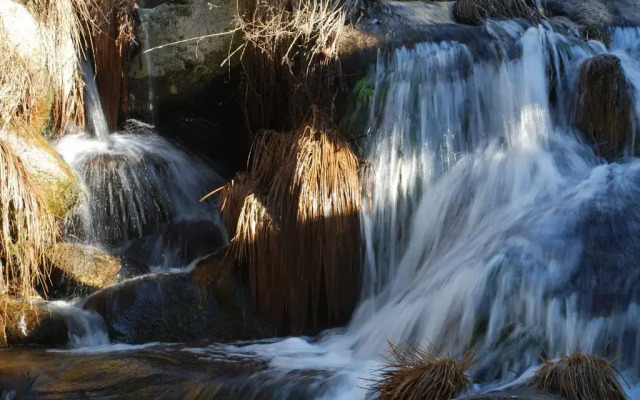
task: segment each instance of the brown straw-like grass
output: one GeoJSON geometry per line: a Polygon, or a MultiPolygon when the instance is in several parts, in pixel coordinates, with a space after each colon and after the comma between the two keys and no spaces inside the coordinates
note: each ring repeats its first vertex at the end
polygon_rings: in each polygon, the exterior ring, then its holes
{"type": "Polygon", "coordinates": [[[0,67],[4,71],[0,80],[3,101],[0,106],[0,121],[4,127],[11,123],[14,118],[18,118],[22,121],[30,122],[34,114],[50,113],[51,117],[50,125],[55,132],[64,132],[69,122],[82,126],[84,122],[84,113],[82,91],[83,84],[78,60],[83,48],[81,20],[90,20],[89,7],[93,0],[22,0],[20,1],[39,24],[39,44],[37,57],[27,60],[6,41],[6,32],[0,33],[0,67]],[[52,97],[52,103],[44,112],[42,102],[37,99],[48,96],[52,97]]]}
{"type": "Polygon", "coordinates": [[[447,400],[455,397],[470,384],[470,379],[466,373],[473,357],[467,356],[461,361],[446,357],[442,357],[438,352],[431,348],[423,348],[406,345],[401,347],[390,343],[390,354],[386,361],[386,365],[380,372],[380,377],[374,381],[370,389],[369,398],[374,398],[380,400],[447,400]]]}
{"type": "Polygon", "coordinates": [[[619,155],[630,141],[634,127],[635,112],[630,92],[631,88],[624,74],[620,61],[616,56],[604,54],[586,61],[581,67],[578,88],[576,120],[576,126],[587,134],[595,145],[599,154],[604,157],[613,157],[619,155]]]}
{"type": "Polygon", "coordinates": [[[457,0],[454,6],[453,12],[456,20],[461,23],[472,25],[482,25],[486,19],[506,19],[521,18],[528,19],[536,23],[541,22],[542,16],[534,5],[528,0],[457,0]]]}
{"type": "Polygon", "coordinates": [[[102,106],[110,131],[116,130],[118,124],[119,114],[126,112],[127,84],[127,70],[131,48],[134,42],[134,15],[136,4],[135,0],[101,0],[103,1],[89,3],[89,10],[91,17],[91,21],[83,21],[89,42],[85,45],[91,49],[96,77],[96,82],[100,92],[102,106]]]}
{"type": "Polygon", "coordinates": [[[239,0],[237,26],[242,33],[246,43],[242,53],[242,62],[247,78],[246,108],[249,127],[254,130],[267,129],[286,130],[295,129],[307,116],[312,104],[323,106],[326,111],[330,111],[336,84],[341,74],[338,60],[340,37],[343,33],[346,19],[356,6],[357,1],[313,0],[239,0]]]}
{"type": "Polygon", "coordinates": [[[222,190],[223,217],[232,237],[232,247],[241,263],[247,268],[253,295],[260,315],[280,333],[299,333],[346,322],[355,306],[359,290],[353,285],[360,281],[360,224],[359,217],[361,192],[358,176],[358,160],[336,132],[324,129],[315,121],[297,132],[285,133],[263,132],[256,138],[250,160],[248,173],[239,175],[222,190]]]}
{"type": "Polygon", "coordinates": [[[34,287],[39,284],[44,285],[48,271],[42,269],[45,251],[55,240],[57,236],[57,226],[54,218],[48,211],[43,201],[37,194],[21,161],[13,152],[7,143],[0,139],[0,198],[0,260],[1,264],[0,285],[0,293],[11,294],[30,295],[34,293],[34,287]]]}
{"type": "Polygon", "coordinates": [[[615,400],[623,400],[627,399],[624,391],[616,378],[617,373],[611,363],[597,356],[576,352],[557,361],[546,360],[536,372],[531,383],[534,388],[550,393],[561,395],[568,400],[594,400],[598,399],[615,400]]]}

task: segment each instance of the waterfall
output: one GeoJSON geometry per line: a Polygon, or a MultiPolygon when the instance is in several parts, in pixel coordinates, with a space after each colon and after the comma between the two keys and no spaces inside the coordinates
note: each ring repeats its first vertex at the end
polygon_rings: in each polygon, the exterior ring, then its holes
{"type": "Polygon", "coordinates": [[[146,66],[147,82],[149,117],[151,118],[151,122],[154,126],[156,122],[155,99],[154,69],[154,64],[151,58],[151,53],[146,51],[151,49],[151,42],[147,19],[148,19],[148,9],[141,8],[137,10],[140,20],[140,24],[143,34],[143,47],[141,51],[145,61],[146,66]]]}
{"type": "MultiPolygon", "coordinates": [[[[87,243],[118,252],[126,250],[128,243],[135,239],[162,234],[164,228],[170,225],[187,221],[210,221],[215,226],[219,219],[215,202],[199,202],[200,198],[209,191],[221,185],[223,181],[216,172],[202,160],[155,133],[151,126],[138,122],[130,122],[124,131],[108,135],[108,141],[97,140],[90,134],[67,135],[57,144],[57,149],[80,176],[86,188],[86,198],[68,224],[68,233],[87,243]]],[[[191,259],[180,259],[174,248],[151,248],[154,265],[146,265],[161,270],[184,267],[196,258],[206,254],[207,250],[194,255],[191,259]]],[[[171,244],[179,249],[187,244],[179,241],[171,244]]],[[[220,246],[213,242],[210,246],[220,246]]]]}
{"type": "Polygon", "coordinates": [[[84,89],[84,98],[86,114],[86,124],[98,139],[105,141],[110,133],[104,112],[102,106],[101,100],[93,69],[89,62],[83,62],[82,69],[83,79],[85,84],[84,89]]]}
{"type": "Polygon", "coordinates": [[[362,357],[376,357],[388,340],[436,346],[456,356],[473,347],[480,355],[476,375],[483,379],[514,378],[536,362],[538,352],[552,356],[577,350],[605,354],[619,354],[624,365],[635,369],[640,350],[637,298],[632,290],[635,276],[630,266],[639,249],[635,240],[640,228],[640,218],[631,211],[638,205],[640,163],[632,160],[622,164],[603,164],[566,124],[565,109],[550,104],[551,78],[562,78],[554,83],[566,99],[575,98],[576,69],[585,58],[603,50],[601,46],[584,43],[543,28],[529,28],[518,40],[520,56],[496,66],[474,61],[463,44],[431,44],[396,51],[392,58],[380,62],[376,73],[375,134],[366,155],[373,160],[375,176],[372,206],[363,214],[368,252],[369,298],[362,304],[350,326],[355,351],[362,357]],[[611,279],[605,288],[597,284],[601,279],[611,279]],[[470,72],[461,75],[470,63],[470,72]]]}
{"type": "Polygon", "coordinates": [[[86,62],[83,68],[86,92],[85,99],[88,133],[67,134],[56,144],[56,149],[80,177],[85,189],[85,197],[73,216],[68,219],[65,225],[67,237],[130,258],[144,269],[158,272],[190,268],[195,260],[216,251],[226,244],[227,238],[220,222],[215,201],[199,202],[200,198],[225,182],[206,161],[156,133],[153,126],[134,120],[128,121],[120,131],[109,133],[91,66],[86,62]]]}
{"type": "MultiPolygon", "coordinates": [[[[367,381],[380,365],[389,342],[435,347],[456,357],[474,348],[478,357],[471,373],[487,390],[489,382],[511,382],[539,363],[539,353],[550,358],[578,350],[608,356],[617,354],[620,369],[635,375],[640,367],[640,274],[637,268],[640,239],[640,161],[632,158],[609,164],[598,156],[571,123],[580,65],[589,57],[608,51],[600,42],[585,42],[569,33],[559,34],[549,26],[527,27],[514,22],[489,22],[486,27],[503,49],[487,60],[460,43],[425,43],[380,56],[371,79],[375,86],[370,115],[371,136],[365,148],[365,157],[372,162],[372,194],[362,202],[367,206],[362,215],[365,245],[365,281],[363,299],[346,331],[309,342],[295,338],[276,343],[232,347],[227,350],[267,358],[276,370],[317,369],[331,372],[334,385],[325,398],[363,398],[367,381]]],[[[640,58],[633,48],[635,32],[616,30],[611,51],[637,63],[640,58]]],[[[635,88],[640,82],[631,61],[625,71],[635,88]]]]}

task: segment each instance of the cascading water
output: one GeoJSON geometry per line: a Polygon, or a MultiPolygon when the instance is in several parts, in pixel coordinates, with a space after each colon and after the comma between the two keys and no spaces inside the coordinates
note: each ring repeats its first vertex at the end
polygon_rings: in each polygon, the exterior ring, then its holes
{"type": "MultiPolygon", "coordinates": [[[[461,43],[426,43],[380,56],[371,80],[374,84],[369,129],[373,133],[365,147],[365,155],[371,162],[371,196],[366,196],[362,216],[366,264],[363,299],[347,328],[309,340],[304,338],[192,348],[166,346],[166,351],[197,355],[198,363],[254,359],[256,371],[241,371],[229,380],[240,383],[231,392],[241,398],[285,398],[362,399],[366,394],[367,381],[380,366],[389,342],[437,347],[457,357],[474,348],[478,359],[470,373],[482,383],[477,388],[480,392],[514,381],[537,365],[539,353],[549,357],[576,350],[617,356],[620,369],[635,375],[640,368],[640,274],[637,270],[637,256],[640,252],[640,161],[628,157],[612,164],[596,156],[592,148],[572,126],[580,64],[593,55],[611,51],[619,57],[639,108],[640,78],[640,29],[615,29],[609,51],[600,42],[584,42],[570,33],[560,34],[548,26],[532,28],[516,22],[488,22],[486,28],[498,44],[496,54],[480,55],[461,43]]],[[[181,224],[217,216],[215,210],[196,201],[204,191],[217,186],[205,164],[150,131],[150,127],[138,124],[102,140],[90,135],[69,135],[58,144],[59,151],[83,178],[89,195],[78,215],[77,236],[104,247],[123,249],[169,222],[181,224]]],[[[153,241],[159,250],[177,246],[170,235],[153,241]]],[[[634,400],[640,400],[640,390],[629,391],[634,400]]]]}
{"type": "Polygon", "coordinates": [[[143,46],[141,53],[145,61],[146,67],[147,81],[148,101],[149,115],[152,124],[155,124],[156,116],[156,111],[154,106],[155,102],[154,66],[149,50],[151,49],[151,43],[147,20],[148,18],[148,10],[141,7],[138,11],[138,15],[140,19],[140,25],[143,32],[143,46]]]}
{"type": "Polygon", "coordinates": [[[104,141],[107,140],[109,133],[108,125],[103,110],[100,96],[95,78],[93,69],[90,63],[84,62],[82,66],[83,79],[85,83],[84,98],[85,104],[87,125],[97,138],[104,141]]]}
{"type": "MultiPolygon", "coordinates": [[[[287,379],[275,372],[305,369],[324,372],[319,380],[331,378],[331,389],[323,389],[324,398],[364,398],[366,379],[374,375],[389,342],[433,346],[457,357],[474,348],[478,358],[472,374],[483,383],[479,390],[495,387],[491,382],[511,382],[537,364],[539,353],[550,357],[578,350],[606,355],[618,354],[621,369],[635,373],[640,355],[640,274],[636,271],[640,229],[640,162],[632,158],[608,165],[571,127],[571,114],[576,92],[579,66],[589,57],[607,51],[602,44],[554,32],[550,27],[528,28],[513,22],[489,23],[487,28],[503,46],[502,61],[482,60],[461,43],[420,44],[379,58],[375,73],[370,128],[373,133],[365,151],[373,170],[372,194],[362,215],[365,236],[366,270],[363,300],[346,331],[311,342],[295,338],[276,343],[221,347],[224,351],[267,358],[274,369],[273,380],[287,379]],[[515,44],[516,54],[506,50],[515,44]]],[[[613,51],[637,63],[640,58],[632,47],[636,32],[618,30],[614,32],[613,51]]],[[[640,82],[630,61],[624,70],[636,89],[640,82]]],[[[309,386],[308,397],[318,397],[317,387],[309,386]]]]}
{"type": "Polygon", "coordinates": [[[67,225],[67,234],[83,242],[128,256],[156,271],[185,268],[194,260],[216,250],[226,242],[223,231],[218,225],[218,213],[214,203],[198,201],[206,192],[221,185],[224,180],[202,160],[155,133],[152,126],[136,121],[129,121],[122,131],[109,134],[100,102],[98,90],[89,67],[85,69],[88,126],[91,133],[69,134],[62,138],[56,148],[66,161],[79,175],[86,188],[86,198],[67,225]],[[202,235],[211,242],[186,251],[190,224],[199,227],[202,235]],[[176,235],[176,224],[186,228],[176,235]],[[202,221],[208,221],[208,225],[202,230],[202,221]]]}

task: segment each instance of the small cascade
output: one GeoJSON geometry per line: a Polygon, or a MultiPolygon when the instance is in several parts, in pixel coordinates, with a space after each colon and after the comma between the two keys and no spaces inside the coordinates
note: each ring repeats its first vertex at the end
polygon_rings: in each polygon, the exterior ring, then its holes
{"type": "MultiPolygon", "coordinates": [[[[87,197],[68,226],[69,234],[89,243],[108,249],[117,250],[127,246],[129,241],[158,233],[167,225],[187,221],[211,221],[215,226],[218,216],[215,203],[198,201],[207,191],[220,186],[223,181],[205,162],[154,133],[152,126],[133,121],[122,131],[109,135],[107,141],[97,140],[89,134],[67,135],[57,144],[57,150],[82,178],[86,187],[87,197]]],[[[172,257],[176,250],[169,248],[155,249],[155,262],[162,267],[175,268],[191,261],[172,257]]],[[[185,244],[173,242],[179,248],[185,244]]],[[[222,238],[218,241],[224,243],[226,239],[222,238]]]]}
{"type": "Polygon", "coordinates": [[[146,66],[147,81],[148,103],[149,113],[151,124],[155,125],[156,121],[155,99],[154,66],[149,50],[151,49],[151,44],[147,21],[148,17],[147,13],[148,9],[140,8],[138,11],[138,15],[140,19],[140,24],[143,34],[143,48],[141,49],[141,53],[144,58],[146,66]]]}
{"type": "Polygon", "coordinates": [[[59,315],[65,320],[68,331],[68,346],[72,348],[93,347],[107,345],[110,343],[105,323],[102,317],[98,314],[92,311],[84,310],[71,303],[63,301],[55,301],[48,304],[50,312],[59,315]]]}
{"type": "MultiPolygon", "coordinates": [[[[215,201],[200,202],[201,198],[210,191],[222,185],[224,181],[205,161],[156,133],[153,126],[134,120],[128,121],[121,131],[109,133],[91,66],[86,62],[83,68],[86,90],[85,103],[88,133],[68,134],[58,142],[56,149],[81,178],[85,188],[86,197],[76,212],[66,223],[66,233],[69,238],[116,253],[157,272],[186,268],[195,260],[218,250],[227,243],[227,238],[220,223],[215,201]],[[197,232],[193,227],[201,228],[206,225],[204,232],[197,232]]],[[[153,94],[151,90],[149,106],[153,107],[153,94]]]]}
{"type": "Polygon", "coordinates": [[[106,141],[110,132],[108,126],[103,110],[101,100],[92,66],[89,62],[84,62],[82,66],[83,79],[85,83],[84,98],[86,114],[86,121],[89,129],[99,140],[106,141]]]}

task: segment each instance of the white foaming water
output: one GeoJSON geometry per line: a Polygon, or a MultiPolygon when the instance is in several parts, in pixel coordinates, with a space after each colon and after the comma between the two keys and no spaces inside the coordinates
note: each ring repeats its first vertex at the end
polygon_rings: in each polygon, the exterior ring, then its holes
{"type": "Polygon", "coordinates": [[[82,66],[83,79],[85,84],[84,98],[86,113],[87,125],[99,140],[106,141],[110,132],[108,126],[105,115],[103,111],[99,92],[92,67],[89,62],[84,62],[82,66]]]}
{"type": "Polygon", "coordinates": [[[71,303],[63,301],[55,301],[46,303],[51,312],[63,317],[66,323],[68,331],[68,346],[71,348],[88,348],[96,346],[102,346],[110,344],[105,323],[102,317],[95,312],[80,308],[71,303]]]}
{"type": "Polygon", "coordinates": [[[151,59],[151,55],[148,51],[151,47],[150,36],[148,30],[148,21],[147,23],[149,9],[138,8],[138,13],[140,20],[140,25],[143,32],[143,47],[141,54],[144,58],[146,64],[148,101],[149,112],[152,124],[155,124],[155,92],[153,64],[151,59]]]}
{"type": "MultiPolygon", "coordinates": [[[[88,134],[74,134],[63,137],[55,148],[79,175],[86,187],[86,198],[78,209],[74,220],[70,225],[71,234],[102,248],[117,249],[131,239],[159,231],[163,225],[184,221],[219,220],[215,202],[199,202],[200,198],[210,190],[222,184],[222,178],[203,161],[153,132],[151,126],[136,121],[130,122],[127,132],[109,134],[105,141],[88,134]]],[[[166,257],[155,258],[162,260],[162,268],[183,267],[172,257],[173,249],[153,249],[158,254],[166,251],[166,257]]]]}
{"type": "MultiPolygon", "coordinates": [[[[380,58],[374,75],[375,91],[371,112],[372,136],[365,153],[373,163],[373,193],[362,216],[366,251],[364,298],[346,332],[312,342],[297,338],[274,343],[226,347],[225,351],[269,359],[276,370],[317,369],[332,371],[335,384],[325,396],[332,399],[364,398],[368,379],[374,375],[390,342],[437,347],[456,357],[474,347],[478,360],[471,373],[483,382],[479,391],[494,389],[519,378],[524,381],[538,362],[538,353],[552,357],[577,350],[605,355],[619,354],[618,367],[637,374],[640,351],[640,273],[637,269],[640,240],[640,161],[631,159],[615,165],[602,161],[570,126],[579,65],[588,57],[606,51],[601,43],[587,43],[541,28],[521,29],[511,23],[493,25],[494,31],[516,38],[519,55],[511,60],[487,62],[476,59],[466,46],[455,43],[421,44],[410,50],[401,48],[388,58],[380,58]]],[[[638,60],[622,39],[615,39],[616,51],[631,60],[638,60]]],[[[630,72],[626,75],[636,86],[640,79],[630,72]]],[[[637,400],[637,388],[631,387],[628,392],[637,400]]],[[[614,38],[628,36],[616,30],[614,38]]]]}

